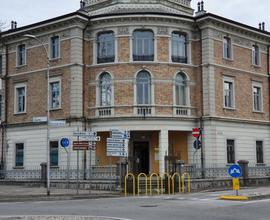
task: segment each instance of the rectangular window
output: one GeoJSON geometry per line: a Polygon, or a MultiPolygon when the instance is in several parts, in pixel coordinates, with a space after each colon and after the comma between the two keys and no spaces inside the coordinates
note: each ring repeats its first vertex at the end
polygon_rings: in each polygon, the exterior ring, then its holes
{"type": "Polygon", "coordinates": [[[231,47],[231,39],[228,37],[224,37],[223,40],[223,57],[227,59],[231,59],[232,58],[231,47]]]}
{"type": "Polygon", "coordinates": [[[235,141],[233,140],[227,140],[227,162],[228,164],[233,163],[235,163],[235,141]]]}
{"type": "Polygon", "coordinates": [[[51,141],[50,144],[50,166],[57,166],[59,165],[58,156],[58,141],[51,141]]]}
{"type": "Polygon", "coordinates": [[[224,103],[224,107],[227,108],[234,108],[234,89],[233,80],[231,79],[224,79],[223,83],[223,87],[224,103]]]}
{"type": "Polygon", "coordinates": [[[24,165],[24,144],[22,143],[16,143],[15,146],[15,166],[18,167],[23,167],[24,165]]]}
{"type": "Polygon", "coordinates": [[[61,97],[60,92],[61,91],[60,86],[60,81],[52,81],[54,82],[50,82],[50,108],[53,109],[58,109],[62,106],[60,106],[61,101],[61,97]]]}
{"type": "Polygon", "coordinates": [[[172,57],[171,57],[173,62],[186,63],[187,63],[187,38],[185,34],[177,32],[173,32],[172,35],[172,57]]]}
{"type": "Polygon", "coordinates": [[[59,36],[53,36],[55,37],[51,37],[51,57],[52,59],[59,58],[60,56],[60,40],[59,36]]]}
{"type": "Polygon", "coordinates": [[[2,74],[3,63],[2,56],[1,54],[0,56],[0,74],[2,74]]]}
{"type": "Polygon", "coordinates": [[[114,62],[115,58],[115,37],[113,32],[102,32],[104,33],[99,33],[97,39],[97,51],[98,55],[97,60],[98,63],[103,63],[114,62]]]}
{"type": "Polygon", "coordinates": [[[20,66],[25,65],[26,63],[26,49],[25,44],[22,44],[18,46],[17,51],[17,65],[20,66]]]}
{"type": "Polygon", "coordinates": [[[253,109],[254,111],[258,111],[261,112],[262,110],[262,90],[260,85],[253,85],[253,109]]]}
{"type": "Polygon", "coordinates": [[[15,113],[22,113],[26,112],[26,86],[19,86],[19,85],[15,87],[15,113]]]}
{"type": "Polygon", "coordinates": [[[2,99],[2,95],[0,95],[0,121],[2,117],[2,108],[3,104],[2,101],[3,103],[2,99]]]}
{"type": "Polygon", "coordinates": [[[264,163],[263,156],[263,141],[256,141],[256,159],[257,163],[264,163]]]}
{"type": "Polygon", "coordinates": [[[253,45],[252,48],[252,63],[253,65],[257,65],[258,67],[259,63],[259,47],[257,45],[253,45]]]}
{"type": "Polygon", "coordinates": [[[152,31],[142,30],[137,30],[133,32],[133,60],[136,61],[153,61],[154,59],[154,34],[152,31]]]}

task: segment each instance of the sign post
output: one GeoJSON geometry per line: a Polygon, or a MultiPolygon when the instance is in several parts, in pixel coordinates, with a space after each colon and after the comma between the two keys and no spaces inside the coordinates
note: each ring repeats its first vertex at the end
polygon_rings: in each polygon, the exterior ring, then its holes
{"type": "Polygon", "coordinates": [[[236,194],[237,197],[239,195],[240,185],[239,179],[242,175],[242,170],[240,166],[236,164],[235,164],[231,166],[230,166],[228,170],[229,175],[232,177],[233,177],[233,190],[235,190],[236,194]]]}
{"type": "Polygon", "coordinates": [[[59,142],[60,142],[60,146],[64,148],[66,152],[67,156],[67,189],[69,189],[70,175],[70,150],[67,149],[70,147],[70,140],[68,138],[64,137],[62,138],[61,138],[59,142]]]}
{"type": "MultiPolygon", "coordinates": [[[[109,138],[107,138],[107,156],[109,156],[110,157],[111,175],[111,179],[112,177],[112,170],[111,157],[126,157],[128,156],[128,144],[130,136],[130,132],[128,131],[123,131],[115,129],[113,130],[111,130],[111,137],[109,138]]],[[[121,165],[122,167],[121,160],[120,158],[119,176],[119,180],[120,186],[121,189],[122,174],[122,170],[121,165]]],[[[110,191],[112,187],[110,185],[110,191]]]]}

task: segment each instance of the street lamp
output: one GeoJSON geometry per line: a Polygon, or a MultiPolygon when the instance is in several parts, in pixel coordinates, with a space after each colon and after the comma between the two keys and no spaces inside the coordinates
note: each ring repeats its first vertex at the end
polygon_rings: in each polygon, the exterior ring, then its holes
{"type": "Polygon", "coordinates": [[[49,197],[50,193],[50,129],[49,125],[50,119],[50,88],[49,73],[50,67],[49,54],[48,50],[43,42],[38,38],[34,35],[26,34],[23,36],[25,37],[37,40],[42,46],[46,54],[47,66],[47,194],[49,197]]]}

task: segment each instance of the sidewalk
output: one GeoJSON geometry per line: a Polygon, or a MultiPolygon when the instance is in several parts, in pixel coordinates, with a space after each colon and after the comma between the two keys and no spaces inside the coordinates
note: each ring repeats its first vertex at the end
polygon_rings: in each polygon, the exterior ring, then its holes
{"type": "Polygon", "coordinates": [[[59,189],[51,188],[50,192],[50,196],[47,196],[47,189],[43,187],[30,187],[10,185],[0,185],[0,202],[15,201],[20,201],[43,200],[56,200],[71,199],[75,199],[102,198],[120,196],[119,192],[114,192],[98,190],[91,190],[91,192],[88,191],[90,190],[79,190],[77,195],[77,190],[75,189],[59,189]]]}
{"type": "MultiPolygon", "coordinates": [[[[91,190],[91,194],[88,190],[80,190],[78,195],[76,189],[56,189],[52,188],[50,196],[47,197],[46,188],[40,187],[31,187],[8,185],[0,185],[0,202],[8,202],[25,201],[48,200],[58,200],[81,199],[108,198],[109,197],[118,197],[124,195],[117,192],[103,191],[91,190]]],[[[254,200],[259,199],[270,198],[270,186],[265,186],[263,187],[244,187],[239,190],[239,196],[243,196],[248,198],[245,200],[254,200]]],[[[231,190],[224,190],[220,191],[212,190],[203,191],[192,193],[186,193],[184,194],[180,193],[175,196],[179,197],[190,198],[192,197],[201,196],[205,198],[214,198],[218,199],[222,196],[235,196],[235,191],[231,190]]],[[[237,198],[232,200],[238,200],[237,198]]]]}

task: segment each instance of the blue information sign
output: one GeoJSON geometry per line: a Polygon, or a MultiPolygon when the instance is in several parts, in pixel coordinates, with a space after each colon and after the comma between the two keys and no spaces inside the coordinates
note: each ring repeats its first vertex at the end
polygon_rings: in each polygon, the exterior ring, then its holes
{"type": "Polygon", "coordinates": [[[197,150],[199,150],[202,146],[202,144],[200,140],[198,139],[196,139],[193,143],[193,147],[197,150]]]}
{"type": "Polygon", "coordinates": [[[231,166],[230,166],[228,170],[228,174],[232,177],[234,178],[238,178],[242,176],[242,170],[240,166],[236,164],[235,164],[231,166]]]}
{"type": "Polygon", "coordinates": [[[69,139],[64,137],[65,138],[61,138],[60,143],[61,147],[66,148],[68,148],[70,144],[70,140],[69,139]]]}

